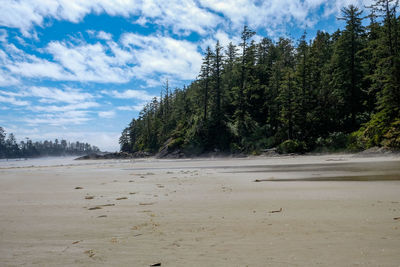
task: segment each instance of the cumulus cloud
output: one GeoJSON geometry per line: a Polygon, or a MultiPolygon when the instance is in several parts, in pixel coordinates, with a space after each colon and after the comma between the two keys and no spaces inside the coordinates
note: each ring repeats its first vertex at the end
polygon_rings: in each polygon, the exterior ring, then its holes
{"type": "Polygon", "coordinates": [[[62,89],[47,87],[42,87],[34,86],[28,88],[25,94],[35,97],[40,98],[40,102],[48,103],[61,102],[72,103],[76,103],[92,99],[94,98],[93,95],[86,92],[82,92],[81,90],[75,89],[70,88],[62,89]]]}
{"type": "Polygon", "coordinates": [[[82,103],[77,103],[66,105],[58,105],[38,106],[31,106],[29,109],[36,112],[48,112],[52,113],[59,112],[63,112],[79,110],[84,110],[93,108],[101,106],[96,102],[84,102],[82,103]]]}
{"type": "Polygon", "coordinates": [[[88,115],[88,111],[76,110],[71,110],[63,112],[55,113],[50,113],[38,114],[35,116],[30,116],[22,120],[28,125],[33,126],[42,124],[54,126],[73,125],[77,125],[82,124],[87,122],[92,119],[86,115],[88,115]]]}
{"type": "Polygon", "coordinates": [[[115,98],[124,99],[135,99],[147,101],[151,100],[154,96],[149,94],[148,92],[141,90],[133,90],[129,89],[121,92],[115,90],[107,91],[105,90],[101,91],[101,93],[115,98]]]}
{"type": "Polygon", "coordinates": [[[136,105],[130,106],[119,106],[118,105],[117,110],[124,111],[136,111],[138,112],[142,110],[143,108],[147,103],[148,102],[142,102],[136,105]]]}
{"type": "Polygon", "coordinates": [[[6,46],[5,52],[0,49],[0,60],[3,56],[2,66],[14,75],[31,78],[47,78],[55,80],[108,83],[125,83],[134,78],[149,80],[152,85],[156,75],[166,75],[177,80],[190,80],[195,78],[201,65],[202,57],[197,44],[184,40],[178,40],[168,36],[145,36],[132,33],[126,33],[121,38],[121,44],[113,41],[108,41],[104,44],[98,43],[93,44],[81,43],[75,45],[68,42],[56,41],[50,42],[43,50],[53,58],[50,60],[31,55],[19,49],[12,44],[6,46]]]}
{"type": "Polygon", "coordinates": [[[114,110],[110,110],[112,111],[100,111],[98,114],[99,117],[104,118],[111,118],[115,117],[116,114],[114,110]]]}
{"type": "Polygon", "coordinates": [[[0,102],[9,104],[17,106],[26,106],[30,104],[28,101],[24,101],[16,99],[16,98],[11,96],[11,97],[4,96],[0,95],[0,102]]]}
{"type": "Polygon", "coordinates": [[[69,21],[75,23],[80,22],[87,15],[92,13],[97,14],[105,13],[111,16],[121,16],[125,17],[136,16],[141,16],[151,18],[155,23],[170,26],[177,32],[184,31],[195,31],[201,34],[205,33],[205,29],[213,27],[220,22],[220,18],[216,15],[198,6],[194,0],[153,1],[143,0],[130,0],[118,1],[96,0],[87,1],[71,0],[23,0],[19,1],[1,1],[2,7],[0,10],[0,25],[13,28],[19,28],[25,36],[30,36],[33,26],[43,26],[46,18],[69,21]]]}
{"type": "Polygon", "coordinates": [[[199,70],[202,60],[202,56],[198,50],[198,46],[195,44],[185,40],[177,40],[167,36],[156,35],[154,36],[145,36],[132,33],[127,33],[122,36],[121,41],[122,45],[130,49],[134,55],[136,64],[133,68],[136,76],[140,78],[150,77],[155,74],[166,74],[181,80],[189,80],[195,78],[199,70]]]}

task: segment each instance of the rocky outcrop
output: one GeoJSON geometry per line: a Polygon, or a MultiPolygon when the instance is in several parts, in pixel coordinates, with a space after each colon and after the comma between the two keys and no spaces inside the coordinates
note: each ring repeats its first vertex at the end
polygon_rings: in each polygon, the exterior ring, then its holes
{"type": "Polygon", "coordinates": [[[181,158],[185,158],[186,156],[184,152],[180,149],[178,144],[177,143],[176,139],[169,138],[166,142],[165,142],[163,146],[160,150],[156,155],[157,158],[174,158],[172,159],[181,158]]]}

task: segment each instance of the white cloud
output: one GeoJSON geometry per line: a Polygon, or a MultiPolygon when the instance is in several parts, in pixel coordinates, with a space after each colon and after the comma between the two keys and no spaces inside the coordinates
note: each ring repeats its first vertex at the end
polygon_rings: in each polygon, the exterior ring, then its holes
{"type": "Polygon", "coordinates": [[[154,36],[144,36],[132,33],[127,33],[122,36],[121,41],[122,45],[130,48],[135,58],[136,64],[133,68],[135,76],[143,79],[150,78],[155,74],[166,74],[180,80],[190,80],[195,78],[200,68],[202,57],[198,50],[198,46],[196,44],[183,40],[177,40],[167,36],[162,36],[158,35],[154,36]]]}
{"type": "Polygon", "coordinates": [[[100,111],[98,114],[99,117],[104,118],[111,118],[115,117],[116,114],[115,111],[111,110],[112,111],[100,111]]]}
{"type": "Polygon", "coordinates": [[[205,33],[205,29],[213,27],[221,20],[218,16],[198,6],[194,0],[174,0],[170,1],[130,0],[115,1],[99,0],[83,1],[77,0],[23,0],[19,1],[1,1],[0,18],[0,25],[13,28],[19,28],[25,36],[30,36],[33,26],[43,26],[46,18],[52,18],[58,20],[64,20],[76,23],[81,21],[87,15],[92,13],[97,14],[105,13],[111,16],[118,16],[129,17],[135,15],[139,15],[150,18],[157,24],[171,26],[175,32],[184,31],[195,31],[201,34],[205,33]]]}
{"type": "Polygon", "coordinates": [[[151,95],[147,92],[142,90],[133,90],[129,89],[122,92],[117,91],[115,90],[107,91],[105,90],[101,91],[101,93],[115,98],[124,99],[136,99],[141,100],[148,101],[155,97],[156,96],[151,95]]]}
{"type": "Polygon", "coordinates": [[[72,75],[72,80],[102,82],[112,82],[116,83],[127,82],[134,75],[127,64],[131,63],[133,58],[131,54],[119,48],[117,44],[113,42],[109,42],[107,47],[99,43],[93,44],[83,44],[75,46],[64,42],[51,42],[46,49],[60,65],[72,75]],[[111,55],[107,52],[112,52],[112,55],[111,55]]]}
{"type": "Polygon", "coordinates": [[[45,125],[59,126],[68,125],[77,125],[82,124],[87,122],[92,119],[87,116],[88,111],[74,110],[64,112],[56,113],[51,113],[39,114],[34,117],[29,117],[22,120],[24,122],[29,125],[34,126],[42,124],[45,125]]]}
{"type": "Polygon", "coordinates": [[[0,70],[0,86],[7,86],[19,84],[21,82],[16,78],[11,75],[11,74],[1,69],[0,70]]]}
{"type": "Polygon", "coordinates": [[[136,111],[138,112],[142,110],[143,108],[147,103],[148,102],[143,102],[136,105],[130,106],[119,106],[118,105],[117,110],[126,111],[136,111]]]}
{"type": "Polygon", "coordinates": [[[33,111],[38,112],[50,112],[48,113],[62,112],[80,110],[84,110],[89,109],[100,106],[98,103],[94,102],[84,102],[82,103],[77,103],[66,105],[60,106],[60,105],[40,106],[32,106],[29,108],[33,111]]]}
{"type": "Polygon", "coordinates": [[[14,105],[17,106],[26,106],[30,104],[28,101],[23,101],[19,100],[14,97],[8,97],[0,95],[0,102],[1,102],[14,105]]]}
{"type": "Polygon", "coordinates": [[[41,87],[35,86],[27,89],[26,93],[30,96],[41,98],[41,102],[48,103],[60,102],[71,103],[77,103],[95,98],[90,94],[76,89],[68,88],[63,90],[61,89],[46,87],[41,87]]]}
{"type": "Polygon", "coordinates": [[[0,42],[7,42],[8,34],[6,30],[4,29],[0,29],[0,42]]]}
{"type": "MultiPolygon", "coordinates": [[[[77,45],[65,42],[53,41],[48,44],[43,51],[51,55],[53,61],[41,58],[27,53],[19,49],[13,44],[9,44],[5,45],[4,50],[0,49],[0,66],[6,69],[14,75],[31,78],[49,78],[55,80],[109,83],[121,83],[128,82],[133,76],[133,71],[130,63],[133,63],[133,55],[128,51],[122,49],[119,45],[109,40],[105,46],[99,43],[93,44],[88,44],[83,42],[77,45]]],[[[17,81],[8,79],[8,83],[17,81]]],[[[6,79],[0,79],[0,83],[6,79]]]]}
{"type": "MultiPolygon", "coordinates": [[[[373,0],[270,0],[266,1],[254,0],[172,0],[168,1],[162,0],[121,0],[117,1],[99,0],[84,1],[76,0],[29,0],[11,1],[1,0],[0,25],[20,29],[24,36],[34,36],[34,26],[44,27],[47,21],[52,19],[69,21],[75,23],[81,22],[86,15],[93,14],[107,14],[111,16],[121,16],[127,18],[140,17],[132,22],[142,25],[150,22],[156,25],[163,25],[163,27],[171,28],[174,33],[186,35],[193,31],[205,36],[219,25],[226,28],[231,27],[236,30],[247,24],[255,29],[264,28],[273,34],[285,23],[295,23],[304,27],[311,26],[315,23],[318,17],[314,15],[316,10],[323,8],[326,15],[339,12],[341,7],[354,3],[360,7],[370,4],[373,0]]],[[[110,36],[101,34],[106,39],[110,36]]]]}
{"type": "Polygon", "coordinates": [[[97,38],[100,39],[107,40],[111,40],[112,38],[112,34],[104,32],[105,31],[99,31],[97,34],[97,38]]]}

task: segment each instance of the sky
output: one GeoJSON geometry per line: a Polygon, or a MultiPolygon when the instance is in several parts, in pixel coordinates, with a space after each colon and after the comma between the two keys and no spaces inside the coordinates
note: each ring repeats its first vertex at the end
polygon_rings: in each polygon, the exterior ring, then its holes
{"type": "Polygon", "coordinates": [[[257,33],[254,37],[257,41],[266,36],[276,41],[280,36],[293,38],[296,42],[306,30],[308,38],[312,38],[318,29],[331,32],[343,27],[343,22],[336,19],[342,7],[352,4],[362,8],[372,0],[179,0],[32,0],[0,0],[0,125],[9,133],[14,133],[19,141],[29,138],[35,141],[61,139],[84,142],[97,146],[104,151],[119,151],[118,139],[122,130],[137,116],[145,103],[160,94],[163,85],[167,79],[172,88],[189,84],[195,79],[199,72],[203,54],[207,46],[213,47],[218,39],[222,45],[238,43],[243,25],[247,25],[257,33]]]}

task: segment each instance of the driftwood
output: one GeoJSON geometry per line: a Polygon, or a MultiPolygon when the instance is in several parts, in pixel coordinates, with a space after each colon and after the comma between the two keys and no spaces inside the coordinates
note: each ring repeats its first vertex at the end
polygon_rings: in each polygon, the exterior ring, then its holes
{"type": "Polygon", "coordinates": [[[269,213],[277,213],[282,212],[282,208],[281,208],[278,210],[269,211],[269,213]]]}

